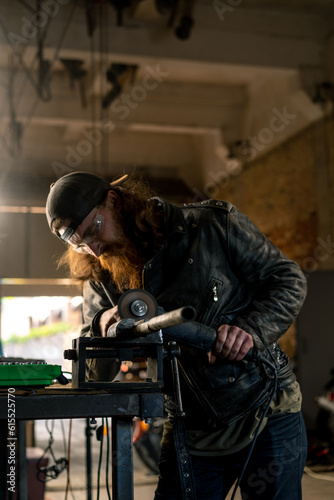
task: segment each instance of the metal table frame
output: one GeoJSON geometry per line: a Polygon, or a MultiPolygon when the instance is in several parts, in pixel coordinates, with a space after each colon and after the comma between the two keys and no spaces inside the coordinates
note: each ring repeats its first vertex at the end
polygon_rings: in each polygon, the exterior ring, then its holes
{"type": "MultiPolygon", "coordinates": [[[[108,390],[59,389],[50,387],[46,389],[21,390],[15,389],[15,413],[17,425],[16,437],[17,447],[16,463],[17,495],[17,500],[27,500],[26,463],[26,457],[25,420],[49,419],[86,418],[112,417],[112,446],[113,456],[117,458],[112,461],[112,494],[113,500],[133,500],[133,457],[132,434],[132,419],[136,416],[143,418],[153,418],[163,415],[163,400],[161,391],[155,386],[152,391],[126,393],[107,391],[108,390]]],[[[8,394],[6,389],[0,389],[0,477],[7,478],[8,452],[8,439],[14,439],[8,437],[7,406],[8,394]]],[[[15,497],[8,490],[7,481],[1,481],[0,492],[0,500],[10,500],[15,497]]]]}

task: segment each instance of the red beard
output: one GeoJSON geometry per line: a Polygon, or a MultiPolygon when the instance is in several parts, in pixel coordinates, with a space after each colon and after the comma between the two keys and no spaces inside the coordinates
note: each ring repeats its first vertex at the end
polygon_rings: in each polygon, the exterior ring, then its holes
{"type": "Polygon", "coordinates": [[[126,245],[114,245],[109,249],[99,258],[101,265],[101,267],[109,272],[115,284],[121,293],[128,289],[141,288],[142,286],[142,272],[145,260],[140,255],[136,248],[130,243],[130,242],[126,245]]]}

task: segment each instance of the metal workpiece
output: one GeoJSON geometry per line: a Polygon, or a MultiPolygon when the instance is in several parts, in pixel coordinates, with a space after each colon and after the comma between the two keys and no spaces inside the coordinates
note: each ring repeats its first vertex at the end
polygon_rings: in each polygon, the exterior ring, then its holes
{"type": "Polygon", "coordinates": [[[136,321],[135,318],[125,318],[109,327],[107,334],[108,337],[116,337],[129,330],[133,335],[142,336],[159,331],[172,326],[181,324],[193,320],[195,317],[196,312],[194,308],[190,306],[186,306],[175,310],[164,313],[147,320],[142,320],[136,321]]]}

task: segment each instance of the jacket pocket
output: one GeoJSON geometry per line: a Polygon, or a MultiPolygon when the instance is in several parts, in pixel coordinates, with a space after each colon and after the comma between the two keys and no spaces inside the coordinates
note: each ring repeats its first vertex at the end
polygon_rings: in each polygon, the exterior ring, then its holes
{"type": "Polygon", "coordinates": [[[234,362],[229,363],[225,361],[218,359],[214,365],[209,365],[203,366],[203,375],[213,389],[214,388],[227,389],[237,383],[247,369],[247,364],[234,362]]]}
{"type": "Polygon", "coordinates": [[[269,398],[273,388],[273,381],[262,374],[256,363],[244,361],[236,362],[229,362],[218,359],[214,365],[202,365],[192,366],[187,363],[183,363],[182,372],[186,374],[188,384],[193,394],[200,402],[209,415],[222,425],[229,425],[233,422],[249,414],[265,402],[269,398]]]}
{"type": "Polygon", "coordinates": [[[221,316],[220,311],[222,298],[223,288],[223,282],[215,277],[212,277],[206,289],[204,298],[200,304],[198,310],[197,321],[204,324],[208,325],[215,326],[215,320],[217,320],[217,316],[221,316]]]}

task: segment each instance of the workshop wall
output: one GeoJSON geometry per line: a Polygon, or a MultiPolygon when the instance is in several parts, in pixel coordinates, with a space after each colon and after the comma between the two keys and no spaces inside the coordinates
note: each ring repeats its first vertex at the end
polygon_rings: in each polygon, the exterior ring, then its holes
{"type": "Polygon", "coordinates": [[[316,244],[317,229],[316,216],[316,201],[314,185],[315,181],[315,168],[312,150],[312,130],[309,129],[285,143],[265,156],[244,165],[241,174],[231,177],[229,183],[219,195],[233,203],[242,211],[245,212],[256,225],[278,246],[289,256],[301,264],[304,258],[310,255],[316,244]]]}
{"type": "Polygon", "coordinates": [[[0,247],[0,274],[1,278],[41,279],[46,278],[58,278],[62,277],[57,271],[57,260],[64,250],[64,244],[51,234],[46,222],[45,214],[38,214],[27,212],[22,213],[0,213],[0,224],[3,232],[3,236],[0,247]]]}
{"type": "MultiPolygon", "coordinates": [[[[333,139],[334,135],[334,119],[328,120],[327,129],[327,136],[329,148],[329,161],[330,159],[329,168],[329,178],[330,200],[329,206],[330,216],[330,233],[332,237],[333,242],[334,228],[334,143],[333,139]]],[[[333,257],[328,268],[334,269],[333,257]]],[[[332,258],[334,253],[334,249],[332,248],[333,252],[332,253],[332,258]]]]}
{"type": "Polygon", "coordinates": [[[311,272],[316,269],[334,269],[334,249],[331,243],[334,238],[334,208],[332,202],[334,198],[334,146],[331,140],[334,132],[334,121],[332,117],[321,124],[321,144],[319,144],[319,124],[312,126],[289,140],[265,156],[257,158],[245,165],[239,175],[230,176],[228,184],[219,193],[220,197],[230,201],[247,214],[264,233],[291,258],[297,261],[306,272],[311,272]],[[320,148],[321,159],[317,153],[320,148]],[[323,251],[319,250],[322,244],[323,251]]]}
{"type": "MultiPolygon", "coordinates": [[[[242,211],[288,256],[298,262],[308,277],[313,271],[334,269],[334,146],[331,140],[334,132],[334,118],[327,119],[308,128],[264,156],[256,158],[251,162],[245,164],[238,175],[231,175],[219,194],[219,198],[231,201],[242,211]]],[[[292,358],[296,353],[296,329],[294,324],[279,342],[292,358]]]]}

